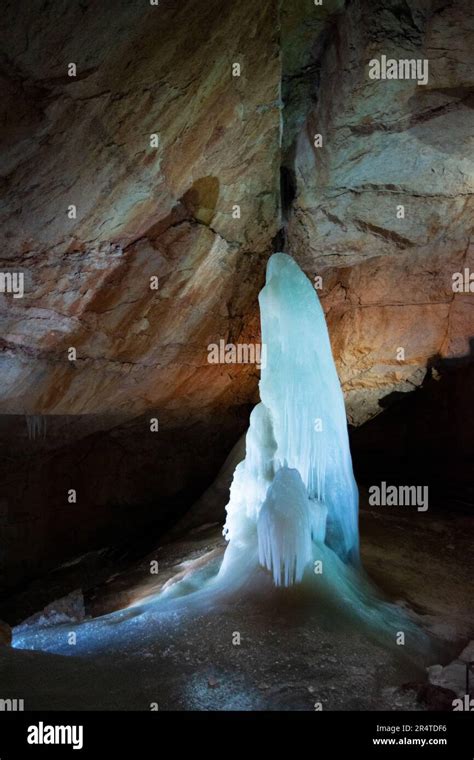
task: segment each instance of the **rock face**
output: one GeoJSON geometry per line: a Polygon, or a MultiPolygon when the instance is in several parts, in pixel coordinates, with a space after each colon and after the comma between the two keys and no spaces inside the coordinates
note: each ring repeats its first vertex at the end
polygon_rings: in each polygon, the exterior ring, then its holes
{"type": "Polygon", "coordinates": [[[472,692],[472,666],[474,654],[474,642],[471,641],[460,654],[458,658],[444,667],[440,665],[435,665],[428,668],[428,675],[430,683],[438,687],[451,690],[459,698],[463,698],[467,693],[467,684],[469,681],[469,687],[472,692]],[[469,672],[470,678],[468,677],[469,672]]]}
{"type": "Polygon", "coordinates": [[[25,298],[1,295],[2,451],[6,475],[0,519],[0,557],[8,566],[8,585],[69,553],[109,542],[186,505],[207,485],[245,425],[259,375],[254,365],[210,365],[207,360],[209,343],[258,341],[256,298],[279,222],[280,70],[276,5],[273,1],[229,3],[172,0],[153,7],[148,3],[78,3],[56,0],[22,13],[13,1],[3,8],[1,33],[4,114],[2,164],[3,226],[2,271],[24,274],[25,298]],[[77,490],[77,508],[67,503],[69,489],[77,490]],[[150,434],[150,419],[159,419],[159,433],[150,434]],[[71,62],[77,66],[76,76],[68,76],[71,62]],[[241,65],[240,76],[233,76],[235,63],[241,65]]]}
{"type": "Polygon", "coordinates": [[[469,63],[474,37],[474,14],[470,0],[449,4],[439,2],[354,0],[342,11],[340,2],[324,4],[329,12],[317,21],[293,10],[287,14],[286,58],[289,62],[286,88],[290,118],[287,123],[285,163],[296,195],[289,218],[289,248],[308,273],[323,276],[322,294],[351,419],[357,425],[380,410],[378,400],[393,391],[408,391],[422,382],[429,359],[469,355],[468,338],[474,334],[472,293],[452,293],[452,274],[474,266],[474,248],[471,242],[473,213],[473,70],[469,63]],[[411,80],[374,80],[369,77],[369,61],[382,55],[396,59],[427,59],[429,76],[426,86],[411,80]],[[296,63],[294,51],[299,48],[307,54],[296,63]],[[322,135],[323,147],[314,147],[315,134],[322,135]]]}
{"type": "Polygon", "coordinates": [[[0,27],[2,107],[2,273],[24,274],[24,298],[0,293],[2,391],[0,397],[2,495],[0,501],[0,586],[11,586],[64,558],[142,532],[153,540],[166,523],[175,520],[208,485],[247,424],[249,410],[257,398],[258,371],[253,364],[209,365],[207,348],[210,343],[254,343],[260,341],[257,302],[267,257],[283,241],[310,277],[322,275],[322,297],[351,423],[359,424],[380,412],[380,399],[420,385],[429,363],[469,354],[468,338],[474,334],[471,293],[452,293],[452,273],[474,265],[471,243],[472,201],[472,9],[468,0],[450,6],[438,1],[327,0],[321,8],[303,0],[283,1],[168,0],[154,7],[147,3],[43,0],[35,11],[4,2],[0,27]],[[381,56],[429,59],[429,83],[370,80],[368,60],[381,56]],[[323,147],[313,146],[316,132],[323,136],[323,147]],[[149,430],[153,419],[159,420],[159,433],[149,430]]]}
{"type": "Polygon", "coordinates": [[[7,295],[2,300],[3,373],[2,412],[41,414],[97,414],[124,411],[131,416],[185,396],[195,408],[224,393],[230,377],[217,379],[207,364],[207,344],[216,338],[242,334],[242,320],[253,308],[261,270],[261,257],[267,253],[278,224],[279,67],[274,3],[242,3],[222,15],[223,3],[171,2],[155,7],[123,1],[111,6],[57,0],[19,19],[16,4],[9,3],[3,17],[4,81],[8,101],[7,148],[2,158],[5,244],[2,251],[4,265],[25,274],[25,298],[18,301],[7,295]],[[232,77],[232,62],[241,63],[241,77],[232,77]],[[68,347],[76,348],[77,362],[68,361],[68,347]],[[68,77],[70,61],[76,64],[77,76],[68,77]],[[157,291],[150,288],[150,277],[160,278],[157,291]],[[233,206],[240,205],[241,219],[233,218],[233,206]],[[67,216],[71,204],[76,207],[77,219],[67,216]]]}

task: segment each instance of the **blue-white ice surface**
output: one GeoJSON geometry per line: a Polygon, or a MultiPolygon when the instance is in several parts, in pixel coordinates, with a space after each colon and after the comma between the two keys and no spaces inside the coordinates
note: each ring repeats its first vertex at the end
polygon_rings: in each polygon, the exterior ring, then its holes
{"type": "Polygon", "coordinates": [[[143,641],[157,634],[161,625],[178,625],[181,615],[201,613],[237,593],[241,596],[252,588],[268,589],[270,584],[289,586],[301,583],[315,594],[314,609],[324,615],[349,614],[394,643],[398,630],[410,631],[424,647],[423,637],[398,608],[381,600],[361,571],[358,562],[358,495],[352,469],[343,396],[333,359],[324,315],[314,288],[293,259],[282,253],[275,253],[268,262],[266,284],[259,296],[263,342],[266,346],[267,363],[262,368],[260,387],[261,402],[253,410],[246,439],[246,457],[235,469],[224,532],[229,542],[220,568],[208,568],[174,584],[139,606],[72,627],[79,633],[77,647],[68,646],[68,625],[49,627],[31,626],[15,633],[14,645],[20,647],[74,654],[120,648],[121,642],[143,641]]]}
{"type": "Polygon", "coordinates": [[[290,585],[301,580],[306,566],[313,558],[312,539],[326,543],[345,562],[358,560],[358,494],[352,468],[344,401],[332,354],[325,318],[314,287],[292,258],[282,253],[275,253],[269,261],[265,286],[259,296],[263,342],[266,347],[267,362],[263,367],[259,386],[261,402],[252,413],[246,443],[246,458],[236,469],[227,511],[226,534],[230,544],[250,545],[257,532],[260,562],[271,570],[276,584],[290,585]]]}

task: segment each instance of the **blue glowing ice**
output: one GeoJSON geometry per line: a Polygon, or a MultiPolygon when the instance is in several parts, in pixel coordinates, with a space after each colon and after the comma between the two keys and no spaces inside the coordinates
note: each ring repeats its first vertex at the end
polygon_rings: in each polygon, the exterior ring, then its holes
{"type": "MultiPolygon", "coordinates": [[[[130,608],[75,626],[79,636],[75,653],[87,654],[130,646],[133,640],[143,647],[164,626],[178,626],[182,615],[209,610],[237,593],[253,589],[267,594],[272,583],[280,587],[302,583],[314,596],[308,613],[344,619],[348,615],[386,638],[394,646],[396,632],[401,629],[409,634],[414,647],[426,648],[426,636],[410,622],[400,608],[381,599],[359,566],[358,531],[358,495],[352,469],[343,397],[332,354],[325,318],[314,288],[293,259],[282,253],[275,253],[268,262],[266,283],[259,296],[263,340],[267,357],[260,381],[261,402],[253,409],[246,438],[246,458],[235,468],[224,531],[229,543],[219,569],[215,564],[185,575],[130,608]]],[[[15,646],[69,654],[68,626],[60,625],[49,628],[33,625],[15,632],[15,646]]]]}
{"type": "Polygon", "coordinates": [[[253,410],[246,442],[246,458],[236,469],[228,506],[225,533],[230,543],[249,549],[257,536],[260,562],[272,571],[276,585],[289,585],[302,579],[304,569],[313,558],[312,541],[323,541],[345,562],[358,562],[358,491],[353,474],[343,396],[333,358],[324,314],[312,284],[291,257],[277,252],[269,260],[265,285],[259,297],[263,343],[266,347],[267,363],[262,368],[260,387],[261,403],[253,410]]]}

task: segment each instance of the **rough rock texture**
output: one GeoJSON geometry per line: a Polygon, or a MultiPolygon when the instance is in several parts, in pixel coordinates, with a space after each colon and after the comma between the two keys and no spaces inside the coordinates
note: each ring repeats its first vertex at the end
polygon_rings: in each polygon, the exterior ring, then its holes
{"type": "Polygon", "coordinates": [[[462,698],[468,693],[466,688],[469,679],[470,691],[472,688],[472,664],[474,661],[474,643],[472,640],[460,654],[458,658],[444,667],[440,665],[434,665],[428,668],[429,682],[436,686],[449,689],[454,692],[456,696],[462,698]],[[471,664],[471,669],[470,678],[468,679],[467,673],[469,664],[471,664]]]}
{"type": "Polygon", "coordinates": [[[421,382],[431,357],[463,356],[469,353],[468,338],[474,334],[472,293],[453,294],[452,273],[474,268],[474,249],[472,243],[474,164],[472,156],[474,12],[470,1],[440,2],[353,0],[342,13],[338,2],[326,6],[335,12],[321,19],[317,29],[313,18],[288,14],[285,60],[290,62],[286,84],[289,112],[285,161],[296,197],[289,218],[289,248],[308,273],[323,275],[322,293],[351,421],[357,425],[380,410],[378,400],[390,392],[410,390],[421,382]],[[429,82],[425,87],[412,80],[371,80],[368,75],[368,62],[383,55],[398,59],[429,59],[429,82]],[[323,148],[313,147],[314,134],[323,135],[323,148]],[[297,66],[294,50],[307,51],[297,66]],[[405,218],[397,218],[397,206],[405,206],[405,218]],[[405,349],[404,361],[396,358],[399,347],[405,349]],[[310,30],[317,33],[307,45],[310,30]]]}
{"type": "Polygon", "coordinates": [[[259,339],[256,299],[279,220],[280,69],[276,2],[168,1],[152,8],[148,3],[43,1],[33,13],[29,4],[5,3],[0,29],[2,105],[2,271],[21,272],[25,277],[25,298],[0,295],[1,336],[3,490],[0,517],[1,559],[9,564],[9,585],[43,562],[125,535],[198,497],[245,426],[259,376],[254,365],[209,365],[207,345],[219,341],[246,342],[259,339]],[[69,488],[77,489],[77,508],[66,502],[69,488]],[[159,418],[160,433],[150,434],[151,417],[159,418]],[[70,204],[77,206],[77,220],[67,217],[70,204]],[[241,64],[241,77],[231,76],[234,62],[241,64]],[[76,63],[77,77],[68,77],[68,64],[76,63]],[[150,289],[150,277],[159,277],[158,291],[150,289]],[[150,135],[158,134],[159,148],[150,147],[150,135]],[[70,346],[77,350],[77,361],[67,360],[70,346]],[[241,207],[241,219],[233,218],[233,205],[241,207]]]}
{"type": "Polygon", "coordinates": [[[253,308],[261,270],[260,255],[268,253],[278,222],[279,66],[274,3],[243,3],[224,8],[224,3],[168,2],[157,8],[138,3],[73,3],[57,0],[17,20],[17,3],[7,3],[2,20],[3,78],[7,97],[6,148],[2,158],[4,208],[2,222],[6,240],[1,257],[25,274],[26,298],[2,297],[3,378],[2,411],[38,414],[93,414],[125,411],[128,416],[172,400],[202,407],[223,393],[230,380],[207,365],[207,344],[224,335],[240,336],[242,319],[253,308]],[[242,63],[241,77],[232,77],[232,62],[242,63]],[[77,348],[77,363],[68,362],[67,348],[77,348]],[[77,77],[67,77],[68,62],[77,64],[77,77]],[[77,205],[77,220],[67,218],[68,205],[77,205]],[[150,290],[150,276],[159,276],[159,291],[150,290]],[[242,219],[232,218],[233,204],[241,205],[242,219]],[[150,148],[150,134],[159,135],[159,148],[150,148]]]}
{"type": "MultiPolygon", "coordinates": [[[[447,243],[435,241],[430,248],[399,250],[388,256],[375,256],[353,266],[329,271],[323,274],[326,289],[322,299],[333,338],[333,347],[338,359],[339,374],[346,396],[349,420],[357,426],[381,410],[384,398],[393,393],[410,391],[422,384],[428,367],[455,359],[460,363],[473,357],[469,338],[474,334],[473,293],[452,293],[452,272],[462,272],[466,266],[474,270],[474,246],[462,241],[447,243]]],[[[468,234],[469,219],[465,219],[466,227],[458,234],[468,234]]]]}

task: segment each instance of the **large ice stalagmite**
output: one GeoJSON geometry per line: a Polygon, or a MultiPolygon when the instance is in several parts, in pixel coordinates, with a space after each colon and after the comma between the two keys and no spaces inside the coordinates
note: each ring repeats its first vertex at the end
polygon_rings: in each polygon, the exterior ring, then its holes
{"type": "MultiPolygon", "coordinates": [[[[152,631],[156,621],[176,620],[184,613],[196,614],[228,600],[263,588],[268,593],[267,581],[259,570],[259,564],[270,571],[276,586],[289,586],[302,581],[311,589],[312,602],[307,612],[345,624],[349,619],[397,648],[395,635],[403,630],[413,651],[426,652],[429,642],[398,607],[382,600],[358,566],[357,491],[352,471],[343,398],[332,356],[324,315],[311,283],[288,255],[274,253],[268,264],[266,284],[260,295],[262,334],[267,350],[267,364],[262,369],[260,388],[261,401],[252,412],[246,439],[246,457],[235,469],[227,511],[225,532],[229,542],[219,571],[213,562],[174,581],[156,595],[146,596],[128,609],[82,624],[78,644],[86,652],[109,651],[111,641],[135,639],[142,642],[143,631],[152,631]],[[315,559],[324,569],[320,575],[312,572],[315,559]]],[[[35,625],[15,635],[15,646],[71,654],[64,625],[46,629],[35,625]]]]}
{"type": "Polygon", "coordinates": [[[275,253],[269,260],[265,285],[259,296],[262,336],[267,358],[260,380],[261,402],[252,413],[246,441],[246,459],[236,468],[227,511],[225,534],[230,543],[220,573],[221,577],[247,553],[248,560],[258,552],[260,563],[270,569],[277,585],[289,585],[300,580],[309,562],[313,559],[315,542],[324,542],[345,562],[358,562],[358,493],[352,469],[343,396],[333,358],[324,314],[313,286],[292,258],[282,253],[275,253]]]}

